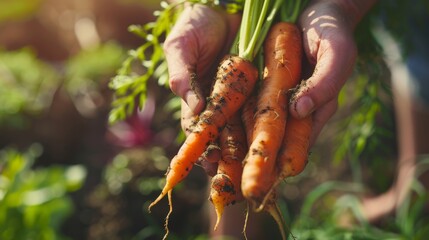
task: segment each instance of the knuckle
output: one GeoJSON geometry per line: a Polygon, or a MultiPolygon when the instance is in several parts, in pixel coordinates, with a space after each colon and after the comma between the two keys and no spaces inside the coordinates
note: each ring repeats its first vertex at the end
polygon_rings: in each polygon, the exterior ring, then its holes
{"type": "Polygon", "coordinates": [[[169,78],[169,85],[171,90],[174,94],[179,95],[182,93],[180,91],[181,87],[181,82],[182,82],[180,78],[176,75],[171,75],[169,78]]]}

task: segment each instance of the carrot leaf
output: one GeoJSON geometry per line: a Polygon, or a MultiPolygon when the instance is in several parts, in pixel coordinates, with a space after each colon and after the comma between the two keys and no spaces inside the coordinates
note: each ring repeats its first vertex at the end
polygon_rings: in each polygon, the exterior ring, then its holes
{"type": "Polygon", "coordinates": [[[158,78],[158,85],[164,86],[168,87],[168,73],[165,58],[162,47],[162,39],[168,35],[181,11],[180,8],[187,0],[183,0],[170,4],[164,1],[160,2],[161,10],[155,11],[156,20],[143,25],[132,25],[127,29],[132,33],[143,39],[143,44],[136,48],[129,51],[126,59],[122,62],[122,66],[117,70],[117,74],[113,77],[109,83],[109,87],[114,91],[114,99],[112,103],[112,108],[109,114],[109,123],[111,124],[125,119],[135,111],[136,106],[141,109],[146,101],[147,91],[147,85],[150,80],[154,78],[158,78]]]}

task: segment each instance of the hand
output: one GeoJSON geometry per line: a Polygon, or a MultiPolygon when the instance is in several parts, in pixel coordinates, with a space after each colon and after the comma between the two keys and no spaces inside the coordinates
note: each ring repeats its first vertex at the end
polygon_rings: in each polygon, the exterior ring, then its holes
{"type": "Polygon", "coordinates": [[[169,71],[170,79],[170,89],[177,95],[182,98],[195,115],[201,112],[205,105],[205,97],[208,96],[212,80],[218,64],[220,60],[229,50],[240,24],[241,16],[237,14],[228,14],[224,11],[215,9],[199,4],[187,5],[185,9],[181,15],[164,43],[164,49],[169,71]]]}
{"type": "Polygon", "coordinates": [[[340,90],[351,73],[353,69],[357,51],[353,36],[354,22],[348,20],[352,14],[348,13],[338,4],[332,3],[333,1],[315,1],[306,8],[299,19],[299,24],[303,31],[303,42],[305,54],[307,61],[312,72],[310,76],[297,92],[296,97],[290,104],[290,113],[297,118],[302,118],[313,113],[313,130],[309,145],[313,145],[318,135],[323,127],[332,115],[336,112],[338,105],[337,99],[340,90]]]}

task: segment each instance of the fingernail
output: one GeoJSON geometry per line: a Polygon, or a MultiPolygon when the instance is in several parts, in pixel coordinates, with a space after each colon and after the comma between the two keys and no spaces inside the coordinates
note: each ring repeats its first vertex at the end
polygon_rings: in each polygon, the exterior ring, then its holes
{"type": "Polygon", "coordinates": [[[191,90],[186,93],[185,100],[190,109],[195,113],[199,111],[200,100],[199,97],[191,90]]]}
{"type": "Polygon", "coordinates": [[[315,105],[313,101],[310,97],[306,96],[304,96],[297,100],[296,104],[295,105],[295,109],[299,116],[300,117],[305,117],[311,113],[314,109],[315,105]]]}

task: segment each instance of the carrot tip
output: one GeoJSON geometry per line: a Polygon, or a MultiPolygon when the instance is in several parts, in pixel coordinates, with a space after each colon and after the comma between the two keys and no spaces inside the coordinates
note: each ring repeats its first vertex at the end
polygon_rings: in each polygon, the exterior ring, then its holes
{"type": "MultiPolygon", "coordinates": [[[[149,214],[151,212],[151,208],[159,202],[166,194],[166,192],[162,191],[160,195],[149,205],[148,210],[149,214]]],[[[170,191],[172,190],[168,191],[168,194],[170,191]]]]}
{"type": "Polygon", "coordinates": [[[173,210],[172,201],[172,190],[169,190],[168,193],[168,197],[169,211],[165,219],[165,230],[166,232],[163,238],[163,240],[167,239],[168,233],[169,235],[169,230],[168,226],[169,218],[173,210]]]}
{"type": "Polygon", "coordinates": [[[215,209],[217,217],[216,222],[214,227],[214,231],[216,231],[220,222],[221,217],[223,213],[223,206],[220,206],[216,208],[215,209]]]}
{"type": "Polygon", "coordinates": [[[274,220],[277,224],[283,240],[286,240],[287,238],[285,228],[286,224],[284,219],[278,206],[277,203],[273,202],[271,202],[266,205],[265,210],[272,216],[274,220]]]}
{"type": "Polygon", "coordinates": [[[214,202],[214,204],[216,215],[216,219],[217,217],[214,227],[214,231],[216,231],[220,222],[220,220],[223,214],[224,209],[224,205],[219,203],[215,204],[214,202]]]}

